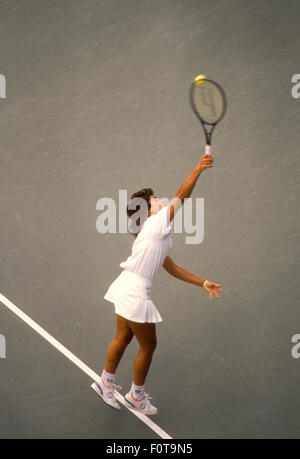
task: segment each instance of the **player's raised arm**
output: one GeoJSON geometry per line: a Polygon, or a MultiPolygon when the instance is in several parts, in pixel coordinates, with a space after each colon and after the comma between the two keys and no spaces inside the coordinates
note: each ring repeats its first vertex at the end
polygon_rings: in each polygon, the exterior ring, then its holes
{"type": "Polygon", "coordinates": [[[171,200],[168,206],[169,208],[169,216],[170,222],[174,217],[174,216],[184,202],[184,199],[190,197],[194,187],[202,171],[208,168],[212,167],[214,156],[210,154],[204,154],[201,159],[193,170],[185,179],[180,186],[177,192],[175,197],[171,200]]]}

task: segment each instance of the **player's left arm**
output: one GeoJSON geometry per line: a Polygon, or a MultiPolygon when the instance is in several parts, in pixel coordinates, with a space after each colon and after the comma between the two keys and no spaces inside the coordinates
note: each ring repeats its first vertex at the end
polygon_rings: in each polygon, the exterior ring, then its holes
{"type": "Polygon", "coordinates": [[[199,277],[180,266],[174,263],[174,262],[170,256],[167,256],[164,261],[163,266],[169,274],[177,278],[186,282],[194,284],[203,288],[209,293],[211,299],[213,299],[213,295],[214,293],[219,299],[220,297],[217,292],[222,292],[221,288],[221,284],[214,283],[199,277]]]}

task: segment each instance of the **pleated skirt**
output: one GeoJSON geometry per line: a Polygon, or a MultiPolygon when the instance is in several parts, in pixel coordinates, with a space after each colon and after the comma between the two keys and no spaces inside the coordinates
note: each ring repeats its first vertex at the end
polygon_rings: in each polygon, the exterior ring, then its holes
{"type": "Polygon", "coordinates": [[[112,283],[109,287],[104,297],[108,301],[114,303],[115,309],[115,313],[133,322],[146,323],[154,323],[161,322],[162,318],[158,310],[152,301],[151,294],[152,281],[144,278],[134,272],[124,269],[116,279],[112,283]]]}

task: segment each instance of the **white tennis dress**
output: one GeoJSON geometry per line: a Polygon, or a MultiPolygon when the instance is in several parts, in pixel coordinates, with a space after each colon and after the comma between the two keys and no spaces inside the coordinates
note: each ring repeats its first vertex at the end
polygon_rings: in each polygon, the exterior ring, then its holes
{"type": "Polygon", "coordinates": [[[148,217],[141,227],[140,231],[132,246],[132,252],[126,261],[120,263],[120,267],[124,268],[120,275],[115,279],[106,292],[103,298],[115,304],[115,313],[131,321],[143,323],[149,322],[154,323],[162,321],[161,315],[154,304],[151,299],[151,288],[153,279],[163,264],[165,259],[172,247],[172,235],[173,220],[168,223],[167,214],[168,206],[164,206],[158,213],[148,217]]]}

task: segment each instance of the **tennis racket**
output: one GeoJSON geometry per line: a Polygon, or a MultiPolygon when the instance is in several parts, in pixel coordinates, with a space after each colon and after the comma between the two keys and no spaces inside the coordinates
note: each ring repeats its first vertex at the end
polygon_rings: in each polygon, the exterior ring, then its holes
{"type": "Polygon", "coordinates": [[[206,141],[205,154],[211,154],[211,144],[212,134],[216,125],[218,124],[225,115],[227,104],[225,93],[221,86],[217,83],[208,79],[203,75],[198,75],[194,80],[190,88],[190,100],[191,106],[195,114],[201,123],[205,134],[206,141]]]}

